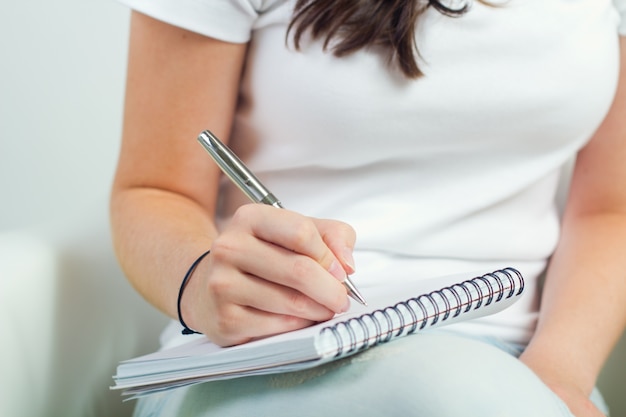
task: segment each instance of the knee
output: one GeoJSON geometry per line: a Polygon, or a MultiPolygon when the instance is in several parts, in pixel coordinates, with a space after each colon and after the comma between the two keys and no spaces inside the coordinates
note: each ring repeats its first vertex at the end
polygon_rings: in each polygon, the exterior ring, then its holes
{"type": "Polygon", "coordinates": [[[376,395],[369,390],[360,395],[362,402],[377,402],[375,409],[386,408],[385,416],[427,415],[431,417],[466,415],[497,416],[567,416],[559,399],[523,364],[515,357],[487,343],[443,333],[427,333],[408,337],[371,351],[359,360],[368,361],[366,376],[377,378],[376,395]]]}

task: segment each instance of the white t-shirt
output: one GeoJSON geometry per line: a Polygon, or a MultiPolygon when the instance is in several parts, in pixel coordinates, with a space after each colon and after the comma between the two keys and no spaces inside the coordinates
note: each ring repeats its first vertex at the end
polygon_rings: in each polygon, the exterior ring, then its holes
{"type": "MultiPolygon", "coordinates": [[[[618,31],[626,35],[626,0],[507,0],[497,9],[475,2],[468,13],[459,18],[446,17],[431,8],[421,17],[417,38],[424,78],[407,80],[375,50],[363,50],[340,59],[323,50],[320,42],[304,42],[301,52],[286,44],[286,28],[292,14],[293,0],[121,0],[137,10],[161,20],[228,42],[251,42],[231,139],[232,147],[286,207],[308,215],[345,221],[357,229],[356,272],[353,279],[358,286],[379,286],[392,281],[410,280],[465,271],[487,272],[512,265],[522,271],[528,284],[526,296],[511,309],[495,316],[457,325],[458,330],[498,336],[510,341],[527,342],[536,320],[538,304],[537,281],[559,238],[559,220],[554,198],[562,166],[587,142],[604,117],[615,93],[619,62],[618,31]]],[[[248,201],[237,189],[224,182],[220,204],[220,221],[224,221],[237,206],[248,201]]]]}

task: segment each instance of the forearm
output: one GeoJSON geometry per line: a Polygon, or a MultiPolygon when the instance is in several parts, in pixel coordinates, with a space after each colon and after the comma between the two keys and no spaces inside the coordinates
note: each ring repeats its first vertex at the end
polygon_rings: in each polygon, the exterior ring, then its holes
{"type": "Polygon", "coordinates": [[[111,200],[111,222],[116,255],[126,275],[132,284],[147,300],[169,316],[176,317],[176,301],[180,284],[185,273],[194,260],[202,253],[209,249],[216,232],[209,213],[197,203],[185,196],[164,190],[137,187],[124,189],[114,189],[111,200]]]}
{"type": "Polygon", "coordinates": [[[122,267],[131,282],[145,298],[170,316],[176,316],[176,302],[179,286],[186,271],[195,259],[210,247],[216,233],[212,218],[218,191],[220,170],[209,158],[195,139],[202,129],[210,128],[226,140],[229,136],[246,49],[246,45],[223,42],[172,26],[134,11],[131,16],[128,68],[121,149],[111,199],[111,221],[116,252],[122,267]]]}
{"type": "Polygon", "coordinates": [[[550,264],[542,297],[541,311],[537,330],[521,359],[564,399],[576,415],[598,415],[584,401],[591,391],[604,362],[623,330],[626,322],[626,187],[626,140],[626,38],[620,38],[621,61],[619,79],[614,101],[603,122],[590,141],[578,154],[566,207],[559,244],[550,264]]]}
{"type": "Polygon", "coordinates": [[[543,378],[572,382],[588,396],[591,391],[604,362],[623,330],[626,319],[626,249],[626,213],[601,213],[580,216],[565,222],[560,244],[551,261],[542,297],[542,306],[537,330],[522,359],[543,378]]]}

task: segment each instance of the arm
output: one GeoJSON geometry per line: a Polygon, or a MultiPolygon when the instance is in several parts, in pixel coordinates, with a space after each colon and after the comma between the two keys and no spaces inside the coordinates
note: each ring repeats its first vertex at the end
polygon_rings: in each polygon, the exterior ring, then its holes
{"type": "Polygon", "coordinates": [[[620,38],[621,70],[617,94],[606,118],[590,142],[578,155],[564,217],[561,239],[549,266],[537,331],[521,359],[543,379],[568,405],[577,416],[589,416],[602,415],[587,400],[604,362],[623,331],[626,319],[626,38],[620,38]]]}
{"type": "Polygon", "coordinates": [[[348,303],[345,290],[339,281],[344,278],[347,261],[334,255],[351,250],[354,240],[352,229],[340,223],[307,218],[288,211],[255,205],[243,207],[220,235],[213,222],[217,197],[219,170],[195,140],[200,131],[209,128],[222,138],[227,140],[235,109],[240,77],[246,54],[246,45],[226,43],[174,27],[134,12],[132,16],[122,146],[111,197],[111,220],[115,249],[121,265],[132,284],[147,300],[172,317],[177,317],[176,302],[181,281],[187,269],[200,254],[211,248],[211,255],[200,263],[186,289],[183,299],[183,316],[189,327],[207,334],[215,343],[226,344],[240,343],[254,337],[305,327],[314,321],[326,319],[345,308],[348,303]]]}

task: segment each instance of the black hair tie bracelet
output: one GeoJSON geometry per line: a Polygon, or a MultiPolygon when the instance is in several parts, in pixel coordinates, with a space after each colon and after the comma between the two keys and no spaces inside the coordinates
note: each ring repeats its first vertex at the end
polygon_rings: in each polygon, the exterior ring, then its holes
{"type": "Polygon", "coordinates": [[[182,334],[184,335],[195,334],[199,334],[199,332],[193,330],[188,327],[184,321],[182,317],[181,308],[181,302],[183,293],[186,286],[192,274],[202,259],[207,256],[210,252],[210,250],[207,250],[195,260],[188,270],[183,279],[180,287],[177,302],[177,308],[178,318],[180,323],[183,327],[182,334]]]}

